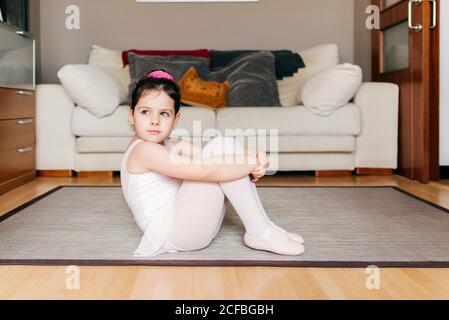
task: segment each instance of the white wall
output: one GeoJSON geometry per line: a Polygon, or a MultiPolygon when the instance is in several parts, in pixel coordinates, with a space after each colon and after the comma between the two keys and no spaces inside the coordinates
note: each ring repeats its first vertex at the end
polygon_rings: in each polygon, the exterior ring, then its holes
{"type": "Polygon", "coordinates": [[[366,20],[368,16],[366,13],[366,8],[371,4],[371,0],[355,0],[354,17],[354,63],[358,65],[362,68],[363,72],[363,81],[367,82],[372,80],[372,72],[371,49],[371,31],[366,26],[366,20]]]}
{"type": "Polygon", "coordinates": [[[339,46],[342,62],[354,63],[354,0],[262,0],[250,3],[138,3],[134,0],[40,0],[41,62],[41,82],[46,83],[59,83],[56,73],[64,64],[75,63],[86,63],[92,44],[119,50],[132,48],[141,49],[196,49],[201,48],[230,50],[235,49],[281,49],[302,50],[318,44],[332,42],[339,46]],[[81,30],[66,30],[65,25],[66,16],[65,11],[68,5],[78,5],[80,10],[81,30]]]}
{"type": "Polygon", "coordinates": [[[440,100],[440,165],[445,166],[449,166],[449,92],[448,88],[449,84],[449,61],[447,58],[449,55],[449,42],[446,40],[449,39],[449,0],[440,1],[440,16],[441,14],[440,23],[440,100]]]}

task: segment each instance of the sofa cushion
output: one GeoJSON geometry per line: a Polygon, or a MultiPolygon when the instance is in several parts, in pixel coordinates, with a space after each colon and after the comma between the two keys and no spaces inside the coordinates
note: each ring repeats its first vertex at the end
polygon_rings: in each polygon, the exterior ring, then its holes
{"type": "MultiPolygon", "coordinates": [[[[353,136],[326,136],[279,136],[278,150],[283,153],[298,152],[355,152],[355,144],[356,138],[353,136]]],[[[274,151],[273,145],[268,151],[274,151]]]]}
{"type": "Polygon", "coordinates": [[[278,153],[317,152],[340,152],[351,153],[355,151],[355,145],[356,137],[348,135],[338,135],[308,136],[304,135],[298,136],[281,136],[272,135],[268,132],[260,132],[260,135],[242,135],[238,134],[229,136],[233,136],[247,149],[251,149],[253,150],[257,148],[267,151],[269,153],[278,153]]]}
{"type": "Polygon", "coordinates": [[[307,81],[302,88],[300,94],[305,107],[315,114],[322,116],[328,116],[342,106],[346,105],[354,96],[362,82],[362,71],[359,66],[346,63],[328,69],[321,72],[307,81]]]}
{"type": "Polygon", "coordinates": [[[201,78],[205,79],[208,77],[210,60],[204,57],[186,56],[179,55],[169,56],[141,56],[131,52],[129,55],[129,60],[131,80],[127,104],[131,104],[131,97],[137,83],[141,79],[151,71],[162,68],[168,72],[174,77],[176,81],[180,81],[183,76],[191,66],[194,66],[201,78]]]}
{"type": "Polygon", "coordinates": [[[302,102],[299,96],[299,92],[306,81],[318,73],[339,63],[339,53],[338,46],[334,44],[322,44],[299,52],[299,54],[303,59],[306,66],[305,68],[298,70],[298,72],[291,77],[287,77],[282,80],[277,81],[279,96],[282,106],[299,106],[302,102]]]}
{"type": "Polygon", "coordinates": [[[260,51],[255,53],[242,55],[232,61],[227,65],[215,71],[210,71],[209,80],[220,82],[229,81],[230,85],[229,98],[228,105],[232,107],[241,106],[268,106],[266,107],[280,106],[279,96],[275,74],[275,62],[274,55],[269,51],[260,51]]]}
{"type": "Polygon", "coordinates": [[[226,129],[233,129],[237,128],[244,131],[249,130],[247,134],[260,129],[273,129],[278,130],[278,134],[286,136],[307,135],[311,136],[322,135],[349,135],[356,136],[360,134],[361,130],[361,112],[360,107],[352,103],[349,103],[338,110],[328,117],[322,117],[315,114],[303,106],[276,108],[241,107],[237,110],[233,108],[225,108],[217,111],[217,129],[222,132],[226,129]]]}
{"type": "MultiPolygon", "coordinates": [[[[76,140],[76,148],[78,153],[83,153],[87,154],[92,153],[124,153],[129,146],[132,139],[132,137],[78,137],[76,140]]],[[[175,140],[177,138],[172,136],[171,138],[175,140]]]]}
{"type": "MultiPolygon", "coordinates": [[[[290,50],[269,50],[274,55],[275,61],[275,67],[276,79],[281,80],[285,77],[290,77],[296,73],[300,68],[304,68],[305,66],[304,62],[300,55],[290,50]]],[[[247,54],[255,53],[261,50],[210,50],[211,61],[210,66],[211,70],[215,70],[224,67],[237,58],[242,55],[247,54]]]]}
{"type": "Polygon", "coordinates": [[[127,96],[128,95],[129,85],[131,81],[129,66],[123,67],[121,55],[119,51],[110,50],[97,45],[93,45],[89,57],[88,64],[100,66],[110,73],[112,76],[120,82],[125,90],[127,96]]]}
{"type": "Polygon", "coordinates": [[[63,87],[74,103],[90,112],[98,118],[102,118],[108,116],[113,113],[116,109],[126,98],[126,92],[119,81],[114,78],[111,74],[101,67],[94,65],[81,64],[73,65],[68,64],[64,66],[58,71],[57,75],[60,80],[63,87]]]}
{"type": "MultiPolygon", "coordinates": [[[[267,145],[262,144],[264,150],[270,153],[284,153],[307,152],[355,152],[355,136],[280,136],[276,143],[272,143],[270,139],[265,140],[267,145]]],[[[80,137],[76,139],[76,148],[78,153],[124,153],[127,149],[133,137],[80,137]]],[[[252,145],[257,145],[258,140],[246,137],[246,141],[238,140],[244,144],[244,148],[248,148],[252,145]]],[[[203,148],[209,140],[205,138],[201,140],[194,140],[191,138],[186,140],[196,144],[201,144],[203,148]]],[[[172,136],[173,140],[177,138],[172,136]]]]}
{"type": "Polygon", "coordinates": [[[188,50],[140,50],[132,49],[130,50],[126,50],[121,53],[123,65],[127,65],[129,62],[129,53],[137,54],[143,56],[170,56],[179,55],[186,56],[201,57],[206,58],[210,60],[211,58],[210,53],[208,49],[188,50]]]}
{"type": "MultiPolygon", "coordinates": [[[[129,125],[128,116],[128,111],[129,107],[123,105],[118,107],[114,113],[107,117],[100,119],[96,117],[89,112],[79,107],[75,107],[72,116],[72,132],[75,136],[94,137],[131,137],[135,134],[129,125]]],[[[181,117],[178,126],[173,132],[175,136],[194,136],[193,133],[200,137],[203,130],[215,128],[215,112],[211,110],[199,107],[181,107],[181,117]]],[[[206,136],[213,133],[210,129],[208,134],[206,131],[206,136]]]]}
{"type": "Polygon", "coordinates": [[[129,53],[130,72],[132,81],[139,80],[151,71],[162,68],[171,74],[178,82],[191,66],[194,66],[202,78],[207,78],[209,70],[209,59],[203,57],[187,56],[178,55],[168,56],[141,56],[133,53],[129,53]]]}
{"type": "MultiPolygon", "coordinates": [[[[299,70],[294,75],[277,81],[278,91],[281,106],[295,106],[300,105],[302,101],[299,99],[298,95],[303,83],[318,72],[339,63],[339,54],[337,45],[333,44],[323,44],[304,50],[297,52],[307,67],[299,70]]],[[[120,52],[107,49],[94,45],[89,60],[89,64],[95,64],[103,67],[113,74],[122,84],[128,93],[131,80],[129,66],[128,64],[123,69],[124,61],[128,62],[128,53],[131,52],[138,54],[146,55],[145,51],[131,50],[120,52]]],[[[205,48],[204,50],[182,51],[177,52],[167,51],[149,51],[150,55],[166,56],[170,54],[182,54],[196,56],[203,56],[210,59],[208,52],[205,48]]]]}

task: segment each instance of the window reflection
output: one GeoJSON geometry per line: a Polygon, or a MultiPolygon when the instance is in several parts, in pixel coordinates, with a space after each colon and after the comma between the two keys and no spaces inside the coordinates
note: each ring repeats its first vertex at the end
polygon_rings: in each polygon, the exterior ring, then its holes
{"type": "Polygon", "coordinates": [[[409,68],[409,30],[407,21],[399,24],[392,27],[388,28],[383,31],[384,49],[384,65],[383,72],[395,71],[409,68]]]}

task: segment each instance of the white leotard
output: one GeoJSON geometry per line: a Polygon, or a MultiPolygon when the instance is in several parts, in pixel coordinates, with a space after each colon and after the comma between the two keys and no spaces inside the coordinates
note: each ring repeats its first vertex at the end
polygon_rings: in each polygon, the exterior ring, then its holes
{"type": "MultiPolygon", "coordinates": [[[[159,254],[163,249],[162,247],[168,235],[171,226],[173,215],[173,200],[183,180],[153,172],[149,172],[140,174],[131,174],[126,170],[126,166],[129,154],[135,146],[144,140],[138,139],[129,146],[122,159],[120,177],[121,175],[121,186],[127,203],[132,212],[138,226],[144,233],[141,242],[133,256],[147,257],[159,254]]],[[[174,144],[168,138],[164,140],[164,144],[170,151],[174,144]]]]}

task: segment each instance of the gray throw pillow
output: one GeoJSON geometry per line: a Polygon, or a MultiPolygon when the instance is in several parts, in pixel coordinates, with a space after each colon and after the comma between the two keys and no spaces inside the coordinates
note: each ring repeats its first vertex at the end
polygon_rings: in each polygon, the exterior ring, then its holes
{"type": "Polygon", "coordinates": [[[152,70],[159,69],[163,69],[168,72],[179,82],[187,70],[192,66],[197,70],[199,74],[203,79],[207,79],[210,61],[208,58],[182,55],[158,56],[139,55],[131,52],[128,55],[130,68],[131,82],[129,88],[128,104],[132,103],[131,102],[132,93],[138,81],[152,70]]]}
{"type": "Polygon", "coordinates": [[[227,79],[230,84],[230,88],[228,100],[229,107],[246,106],[263,106],[272,107],[281,105],[279,98],[276,75],[275,62],[275,57],[271,52],[267,50],[243,55],[233,60],[227,65],[214,71],[210,72],[208,80],[223,82],[227,79]]]}

